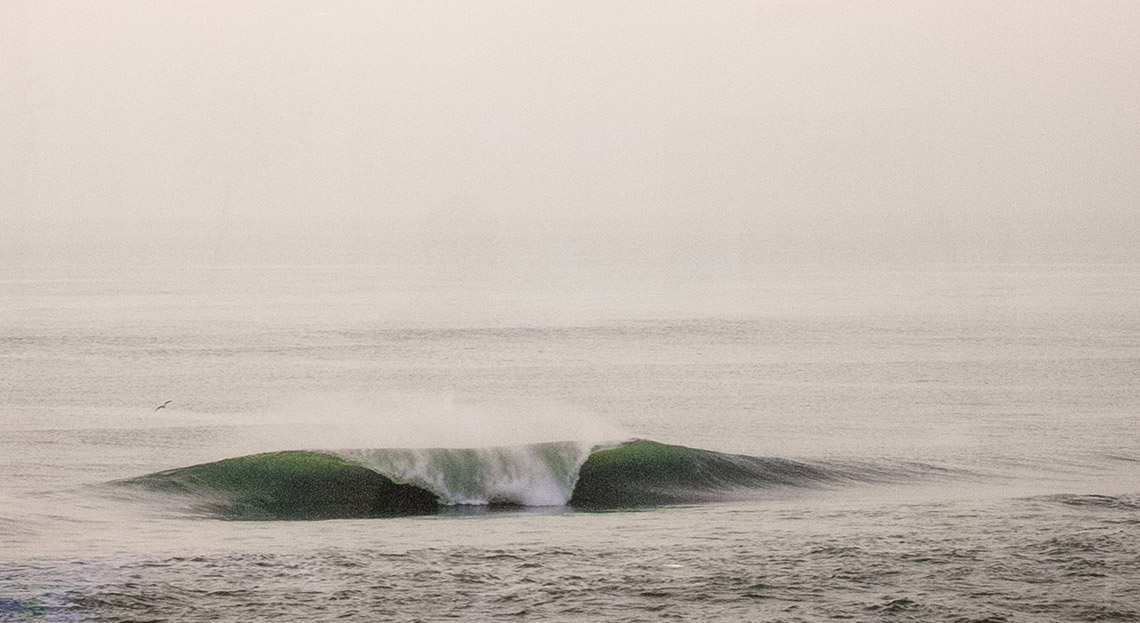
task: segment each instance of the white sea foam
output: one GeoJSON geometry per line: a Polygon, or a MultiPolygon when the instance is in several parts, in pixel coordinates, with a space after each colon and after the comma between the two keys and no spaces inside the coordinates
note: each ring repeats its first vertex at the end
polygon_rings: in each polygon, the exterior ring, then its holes
{"type": "Polygon", "coordinates": [[[521,446],[466,449],[352,450],[337,452],[342,456],[366,466],[399,482],[419,485],[435,493],[443,503],[451,505],[480,505],[503,503],[531,506],[561,506],[569,502],[577,479],[579,468],[589,455],[590,446],[574,442],[561,442],[521,446]]]}

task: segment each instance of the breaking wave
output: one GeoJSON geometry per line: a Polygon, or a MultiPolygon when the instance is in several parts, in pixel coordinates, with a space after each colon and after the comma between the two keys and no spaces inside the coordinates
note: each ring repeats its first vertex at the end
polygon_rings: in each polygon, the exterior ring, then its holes
{"type": "Polygon", "coordinates": [[[543,443],[509,447],[458,449],[395,449],[324,451],[285,451],[238,457],[159,472],[114,483],[118,485],[188,497],[194,510],[227,519],[318,519],[383,517],[436,513],[457,507],[571,507],[589,509],[620,509],[753,498],[758,492],[778,488],[806,488],[875,478],[852,468],[723,453],[635,439],[615,445],[589,446],[573,442],[543,443]]]}

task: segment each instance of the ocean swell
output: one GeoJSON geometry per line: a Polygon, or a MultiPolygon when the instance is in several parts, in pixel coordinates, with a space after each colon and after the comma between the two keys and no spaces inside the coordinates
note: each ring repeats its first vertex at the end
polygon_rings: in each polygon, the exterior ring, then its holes
{"type": "Polygon", "coordinates": [[[572,442],[545,443],[506,447],[461,449],[395,449],[320,451],[286,451],[246,456],[164,471],[114,483],[121,486],[185,498],[194,511],[228,519],[319,519],[382,517],[436,513],[451,507],[535,507],[566,506],[589,509],[621,509],[746,498],[767,489],[815,487],[850,478],[850,472],[790,460],[729,454],[635,439],[615,445],[590,447],[572,442]]]}

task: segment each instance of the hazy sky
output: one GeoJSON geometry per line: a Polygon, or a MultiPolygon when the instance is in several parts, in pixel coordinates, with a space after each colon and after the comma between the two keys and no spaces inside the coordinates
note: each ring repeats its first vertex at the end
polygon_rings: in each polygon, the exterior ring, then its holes
{"type": "Polygon", "coordinates": [[[4,0],[0,7],[0,260],[11,265],[79,257],[76,250],[131,262],[170,261],[170,248],[192,261],[395,261],[414,256],[444,261],[627,263],[636,265],[707,264],[715,269],[796,258],[947,261],[1115,256],[1136,259],[1140,222],[1140,3],[1133,0],[644,2],[464,2],[128,0],[106,1],[4,0]]]}

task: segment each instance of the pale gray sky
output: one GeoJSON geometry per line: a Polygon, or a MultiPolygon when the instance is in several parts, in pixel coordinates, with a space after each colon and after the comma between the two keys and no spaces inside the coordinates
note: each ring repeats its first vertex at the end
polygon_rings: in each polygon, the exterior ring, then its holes
{"type": "Polygon", "coordinates": [[[879,261],[1025,260],[1115,257],[1136,260],[1140,223],[1140,4],[1131,0],[638,2],[463,2],[132,0],[109,2],[6,0],[0,6],[0,261],[8,265],[95,259],[126,262],[407,261],[529,267],[540,261],[601,266],[705,266],[709,273],[792,259],[879,261]]]}

